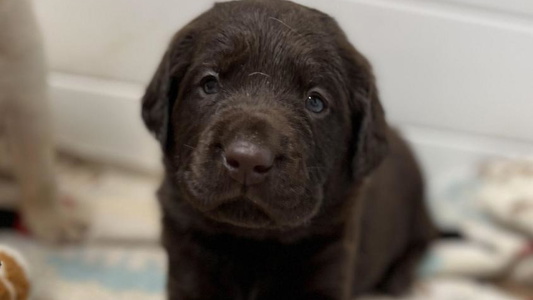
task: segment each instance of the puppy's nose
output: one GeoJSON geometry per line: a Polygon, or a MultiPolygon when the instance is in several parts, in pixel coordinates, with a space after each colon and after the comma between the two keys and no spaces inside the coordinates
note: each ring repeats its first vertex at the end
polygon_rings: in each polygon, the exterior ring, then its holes
{"type": "Polygon", "coordinates": [[[271,150],[263,146],[250,142],[241,140],[233,142],[226,147],[223,156],[225,166],[232,178],[244,185],[252,185],[257,184],[263,181],[273,166],[274,156],[271,150]]]}

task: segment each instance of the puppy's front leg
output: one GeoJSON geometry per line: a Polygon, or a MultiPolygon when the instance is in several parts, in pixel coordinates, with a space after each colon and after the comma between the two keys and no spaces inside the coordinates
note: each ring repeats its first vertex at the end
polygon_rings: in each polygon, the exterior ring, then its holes
{"type": "Polygon", "coordinates": [[[353,290],[355,271],[355,262],[357,257],[358,235],[359,226],[357,226],[358,219],[354,214],[351,220],[347,221],[343,236],[338,240],[330,244],[311,259],[311,269],[316,271],[306,285],[307,290],[304,296],[298,299],[305,300],[349,300],[353,298],[353,290]]]}
{"type": "Polygon", "coordinates": [[[174,225],[163,225],[163,243],[166,249],[168,256],[167,300],[201,300],[246,299],[234,297],[240,291],[228,289],[230,283],[235,279],[229,274],[225,274],[220,258],[214,253],[204,248],[199,242],[195,233],[183,231],[174,227],[174,225]]]}
{"type": "MultiPolygon", "coordinates": [[[[44,83],[34,82],[34,86],[26,86],[14,92],[9,100],[8,112],[6,120],[6,134],[9,145],[12,161],[12,165],[20,190],[20,206],[23,219],[30,231],[40,238],[52,242],[79,239],[85,227],[85,223],[78,213],[74,215],[72,209],[60,204],[54,169],[54,149],[52,141],[51,123],[45,99],[44,83]]],[[[23,78],[27,81],[32,78],[23,78]]]]}
{"type": "Polygon", "coordinates": [[[306,290],[304,295],[298,298],[302,300],[347,300],[351,299],[352,292],[353,270],[353,256],[350,248],[347,248],[344,242],[339,242],[328,247],[317,259],[317,263],[314,268],[318,270],[306,286],[306,290]]]}
{"type": "Polygon", "coordinates": [[[305,300],[349,300],[353,298],[356,263],[360,241],[361,215],[365,206],[364,201],[356,201],[357,197],[352,197],[351,201],[347,201],[343,210],[344,214],[342,218],[344,220],[338,229],[339,235],[337,239],[332,241],[320,250],[311,260],[314,264],[312,267],[316,271],[307,285],[308,290],[305,296],[300,299],[305,300]]]}

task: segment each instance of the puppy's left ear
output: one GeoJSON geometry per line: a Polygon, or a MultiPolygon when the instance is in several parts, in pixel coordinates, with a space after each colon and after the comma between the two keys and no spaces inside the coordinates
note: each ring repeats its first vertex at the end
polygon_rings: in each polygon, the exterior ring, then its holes
{"type": "Polygon", "coordinates": [[[380,164],[388,152],[388,147],[387,136],[388,128],[385,118],[385,114],[381,105],[371,65],[366,58],[355,50],[354,47],[345,40],[341,45],[341,53],[348,79],[347,84],[352,127],[352,137],[350,146],[352,158],[352,173],[354,177],[359,178],[364,177],[380,164]]]}
{"type": "Polygon", "coordinates": [[[164,150],[169,142],[170,134],[170,118],[174,104],[179,94],[179,90],[180,82],[183,78],[192,60],[193,44],[191,24],[177,33],[172,40],[142,98],[142,117],[146,126],[159,141],[164,150]]]}

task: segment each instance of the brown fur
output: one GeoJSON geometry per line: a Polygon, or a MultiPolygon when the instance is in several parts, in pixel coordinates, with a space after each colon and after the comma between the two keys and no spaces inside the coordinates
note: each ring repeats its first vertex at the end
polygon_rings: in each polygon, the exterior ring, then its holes
{"type": "Polygon", "coordinates": [[[147,126],[161,142],[166,173],[159,195],[164,217],[163,241],[169,256],[168,298],[173,300],[194,299],[346,299],[364,292],[378,291],[396,294],[409,289],[417,260],[435,233],[423,204],[423,183],[414,158],[404,142],[387,126],[369,62],[350,44],[333,19],[323,13],[286,1],[256,1],[220,3],[193,21],[175,35],[143,99],[143,117],[147,126]],[[271,150],[277,158],[264,183],[244,187],[228,176],[221,158],[227,144],[236,139],[244,139],[271,150]],[[305,99],[310,91],[319,91],[327,101],[326,112],[315,114],[305,110],[305,99]],[[221,91],[212,95],[202,92],[202,78],[210,74],[218,78],[221,91]]]}

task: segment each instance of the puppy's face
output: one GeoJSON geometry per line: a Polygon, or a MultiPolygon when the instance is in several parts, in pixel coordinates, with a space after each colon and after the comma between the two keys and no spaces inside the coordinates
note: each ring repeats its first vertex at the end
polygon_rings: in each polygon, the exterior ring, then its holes
{"type": "Polygon", "coordinates": [[[328,16],[289,2],[244,1],[219,4],[192,22],[175,36],[143,100],[143,116],[148,126],[159,138],[164,148],[168,174],[190,204],[211,219],[241,227],[275,229],[291,228],[308,223],[337,191],[366,173],[381,159],[384,147],[378,141],[384,130],[383,115],[376,96],[368,63],[351,47],[338,27],[328,16]]]}

